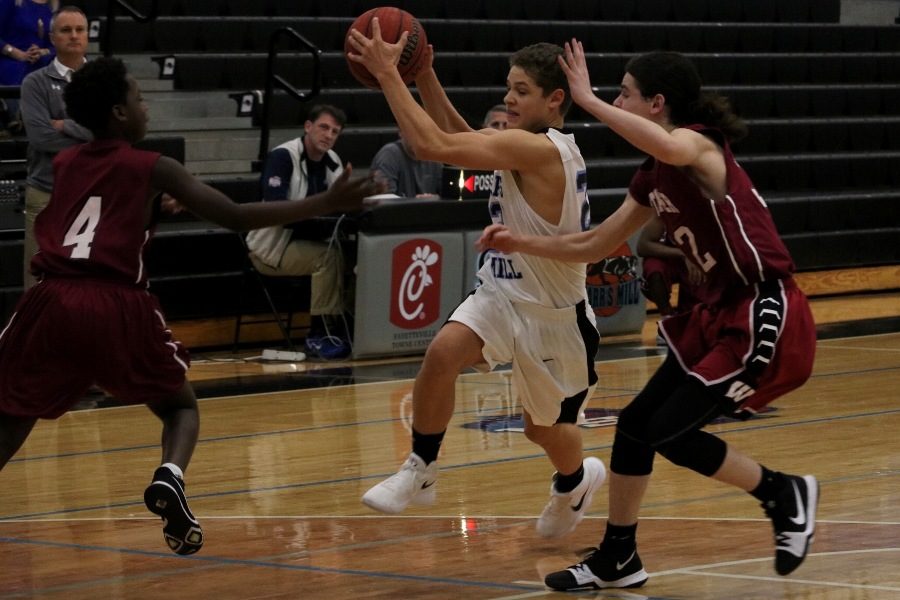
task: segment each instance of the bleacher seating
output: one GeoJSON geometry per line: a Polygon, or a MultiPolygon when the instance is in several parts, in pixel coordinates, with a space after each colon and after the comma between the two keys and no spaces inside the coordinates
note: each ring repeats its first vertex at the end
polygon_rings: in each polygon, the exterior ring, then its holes
{"type": "MultiPolygon", "coordinates": [[[[699,22],[705,21],[754,22],[810,22],[833,23],[838,22],[840,7],[838,0],[793,0],[786,2],[771,0],[749,0],[726,2],[719,0],[619,0],[604,2],[593,0],[543,0],[539,2],[512,0],[492,0],[488,2],[473,0],[405,0],[389,3],[424,17],[458,18],[462,17],[475,19],[499,17],[520,20],[542,20],[571,19],[609,21],[631,20],[642,21],[676,21],[699,22]]],[[[383,0],[347,0],[339,3],[328,0],[309,0],[301,3],[294,0],[186,0],[159,0],[160,14],[179,16],[301,16],[314,15],[355,16],[375,7],[384,5],[383,0]]],[[[82,5],[89,14],[102,14],[106,7],[106,0],[83,0],[82,5]]]]}
{"type": "MultiPolygon", "coordinates": [[[[708,87],[728,96],[749,125],[750,135],[734,149],[767,201],[801,270],[897,263],[900,229],[900,29],[895,25],[839,25],[840,0],[613,0],[545,0],[541,2],[454,0],[404,0],[393,3],[418,15],[436,49],[435,67],[451,98],[467,121],[478,123],[487,107],[502,101],[509,52],[535,41],[562,42],[574,36],[584,41],[598,95],[609,100],[615,98],[625,62],[636,53],[656,49],[678,50],[693,57],[708,87]]],[[[362,88],[350,76],[340,49],[352,18],[383,1],[277,0],[159,0],[160,17],[148,25],[117,19],[112,50],[142,72],[145,95],[153,108],[153,91],[173,88],[189,98],[208,98],[262,89],[270,34],[289,25],[322,49],[323,89],[316,102],[330,102],[347,110],[350,123],[336,145],[338,154],[363,169],[378,148],[396,136],[389,108],[379,92],[362,88]],[[163,57],[174,58],[174,72],[162,74],[151,61],[163,57]],[[164,81],[151,81],[149,73],[160,75],[164,81]]],[[[216,228],[177,221],[166,225],[150,254],[152,282],[171,318],[211,316],[210,294],[229,296],[239,270],[232,237],[216,228]],[[194,255],[181,263],[170,256],[194,255]]],[[[567,118],[589,165],[588,177],[595,218],[601,218],[616,207],[641,155],[575,106],[567,118]]],[[[192,142],[191,131],[209,129],[210,120],[196,117],[196,126],[167,125],[171,130],[188,129],[186,164],[228,194],[246,201],[258,197],[259,187],[247,157],[246,168],[229,173],[203,171],[205,163],[241,163],[231,145],[223,144],[220,156],[208,138],[192,142]],[[202,146],[203,160],[191,154],[202,146]]],[[[271,146],[300,133],[308,107],[276,91],[270,107],[271,146]]],[[[311,71],[310,57],[286,42],[277,64],[278,73],[305,88],[311,71]]],[[[235,138],[236,127],[253,134],[260,121],[256,118],[233,119],[222,137],[235,138]]],[[[84,7],[103,26],[107,0],[86,0],[84,7]]],[[[167,122],[155,114],[149,126],[167,122]]],[[[15,286],[4,278],[0,291],[15,286]]]]}
{"type": "MultiPolygon", "coordinates": [[[[703,74],[705,83],[711,87],[731,85],[900,83],[900,68],[896,53],[823,53],[772,53],[687,53],[703,74]]],[[[187,90],[232,89],[258,89],[264,86],[267,55],[263,53],[247,53],[241,54],[184,52],[176,56],[174,79],[176,88],[187,90]]],[[[503,80],[508,69],[508,52],[445,52],[435,56],[435,68],[445,86],[489,86],[503,80]]],[[[593,80],[606,82],[620,79],[626,62],[634,54],[626,53],[587,53],[593,80]]],[[[325,88],[358,87],[346,66],[345,59],[340,52],[324,52],[321,57],[325,88]]],[[[312,60],[309,55],[293,53],[280,56],[277,64],[280,71],[291,74],[291,78],[301,83],[312,74],[312,60]]]]}
{"type": "MultiPolygon", "coordinates": [[[[740,114],[748,119],[766,119],[852,116],[878,118],[878,115],[900,115],[900,82],[883,84],[862,84],[851,86],[836,86],[825,84],[812,84],[720,85],[713,88],[729,98],[740,114]]],[[[367,90],[356,87],[324,89],[318,100],[341,106],[347,113],[351,126],[347,131],[352,132],[355,126],[362,126],[367,123],[378,123],[377,127],[389,126],[392,118],[387,104],[382,97],[367,90]]],[[[501,101],[506,88],[495,86],[454,86],[450,91],[455,105],[464,117],[473,123],[482,118],[485,108],[501,101]]],[[[305,113],[296,101],[280,93],[276,93],[270,110],[273,124],[277,127],[298,127],[305,121],[305,113]]],[[[577,106],[573,106],[567,118],[570,124],[590,120],[577,106]]],[[[601,97],[612,101],[619,89],[609,86],[594,88],[601,97]]]]}
{"type": "MultiPolygon", "coordinates": [[[[545,40],[564,41],[573,37],[581,38],[588,52],[638,52],[655,49],[665,49],[683,52],[773,52],[777,53],[812,52],[890,52],[898,50],[898,40],[891,33],[893,26],[847,26],[811,23],[701,23],[556,21],[551,23],[509,20],[435,19],[422,18],[430,42],[440,51],[483,51],[510,52],[524,45],[545,40]]],[[[353,20],[349,17],[305,17],[274,18],[260,17],[161,17],[149,24],[126,21],[116,23],[114,44],[120,53],[151,52],[266,52],[271,32],[282,27],[292,27],[324,51],[341,49],[344,36],[353,20]]]]}

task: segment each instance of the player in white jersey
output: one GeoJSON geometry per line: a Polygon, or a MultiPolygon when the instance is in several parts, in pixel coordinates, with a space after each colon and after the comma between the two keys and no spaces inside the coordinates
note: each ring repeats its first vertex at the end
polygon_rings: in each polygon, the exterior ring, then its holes
{"type": "MultiPolygon", "coordinates": [[[[573,423],[597,379],[593,368],[586,369],[585,350],[591,347],[595,354],[598,338],[592,311],[586,310],[585,263],[567,263],[519,253],[505,254],[491,251],[477,275],[482,285],[452,313],[448,321],[461,323],[474,331],[483,342],[482,352],[488,368],[512,362],[513,379],[523,406],[536,425],[553,426],[558,420],[573,423]]],[[[587,230],[590,224],[584,161],[571,135],[565,135],[553,128],[545,133],[557,147],[564,167],[566,182],[561,218],[557,224],[550,223],[531,209],[517,184],[513,171],[495,171],[494,188],[489,204],[492,221],[531,235],[551,236],[587,230]]]]}
{"type": "MultiPolygon", "coordinates": [[[[593,364],[599,338],[585,295],[585,263],[568,263],[521,255],[492,253],[479,273],[482,285],[461,304],[431,342],[414,386],[412,452],[399,472],[370,489],[363,497],[363,503],[381,512],[400,513],[411,503],[432,504],[438,452],[454,409],[456,377],[466,368],[490,369],[499,364],[512,362],[514,383],[523,404],[526,436],[544,449],[556,470],[549,501],[537,522],[538,534],[548,537],[565,535],[580,522],[606,475],[603,463],[593,456],[583,459],[581,434],[576,422],[597,380],[593,364]]],[[[590,225],[584,162],[572,137],[558,132],[571,101],[564,73],[557,61],[563,49],[547,43],[525,47],[511,57],[505,98],[510,128],[473,131],[450,104],[430,64],[417,75],[416,84],[426,108],[420,107],[402,81],[395,66],[406,39],[405,33],[397,44],[384,43],[377,22],[373,21],[373,38],[353,30],[351,59],[361,63],[377,78],[399,126],[419,157],[471,168],[496,170],[490,207],[492,220],[533,235],[551,236],[583,231],[590,225]]]]}

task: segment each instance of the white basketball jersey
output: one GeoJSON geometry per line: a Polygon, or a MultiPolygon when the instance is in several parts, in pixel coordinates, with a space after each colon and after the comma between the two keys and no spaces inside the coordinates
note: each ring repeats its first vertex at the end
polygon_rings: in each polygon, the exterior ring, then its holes
{"type": "MultiPolygon", "coordinates": [[[[551,236],[584,231],[590,226],[590,209],[587,194],[586,166],[573,137],[553,129],[549,129],[545,135],[558,147],[565,174],[565,188],[562,199],[562,209],[559,223],[549,223],[530,207],[518,187],[511,171],[496,171],[493,190],[489,203],[492,222],[505,224],[512,233],[531,235],[551,236]]],[[[481,280],[493,280],[498,288],[513,302],[527,302],[555,308],[561,308],[574,305],[586,298],[586,263],[570,263],[517,253],[506,254],[491,250],[478,274],[481,280]]]]}

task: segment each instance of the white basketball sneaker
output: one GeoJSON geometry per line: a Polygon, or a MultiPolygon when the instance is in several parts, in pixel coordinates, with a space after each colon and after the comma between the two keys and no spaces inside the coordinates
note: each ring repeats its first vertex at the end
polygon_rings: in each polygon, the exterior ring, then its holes
{"type": "Polygon", "coordinates": [[[594,494],[602,485],[606,478],[606,470],[602,461],[594,457],[588,457],[583,460],[584,475],[582,481],[571,492],[561,493],[556,490],[555,481],[551,484],[551,498],[543,510],[536,524],[536,532],[543,537],[557,537],[565,535],[573,531],[583,518],[592,501],[594,494]]]}
{"type": "Polygon", "coordinates": [[[436,461],[426,466],[424,461],[414,453],[410,453],[408,458],[397,473],[371,488],[366,492],[362,498],[363,503],[373,509],[388,514],[398,514],[404,511],[410,503],[420,505],[431,505],[436,501],[435,486],[438,470],[436,461]]]}

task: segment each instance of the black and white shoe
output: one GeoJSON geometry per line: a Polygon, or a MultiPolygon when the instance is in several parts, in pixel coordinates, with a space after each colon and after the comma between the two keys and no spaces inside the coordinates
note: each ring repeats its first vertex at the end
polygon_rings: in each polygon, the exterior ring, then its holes
{"type": "Polygon", "coordinates": [[[781,575],[786,575],[794,571],[803,561],[814,538],[816,512],[820,487],[815,477],[808,475],[802,477],[787,475],[787,484],[776,500],[761,503],[773,525],[776,548],[775,565],[776,572],[781,575]]]}
{"type": "Polygon", "coordinates": [[[611,554],[597,548],[581,562],[564,570],[548,574],[545,578],[545,585],[553,590],[564,591],[573,591],[591,589],[618,588],[634,588],[642,586],[648,579],[648,575],[644,569],[640,558],[635,549],[629,555],[620,560],[611,554]]]}
{"type": "Polygon", "coordinates": [[[556,490],[555,483],[556,475],[550,489],[550,500],[543,510],[536,523],[536,532],[543,537],[558,537],[572,532],[583,519],[592,502],[594,494],[602,485],[606,478],[606,470],[602,461],[595,457],[588,457],[583,460],[584,475],[581,482],[572,490],[566,493],[561,493],[556,490]]]}
{"type": "Polygon", "coordinates": [[[203,535],[200,525],[191,512],[184,494],[184,482],[168,468],[160,466],[154,473],[153,480],[144,493],[145,504],[150,511],[162,517],[164,538],[170,549],[177,554],[186,555],[196,553],[203,546],[203,535]]]}

